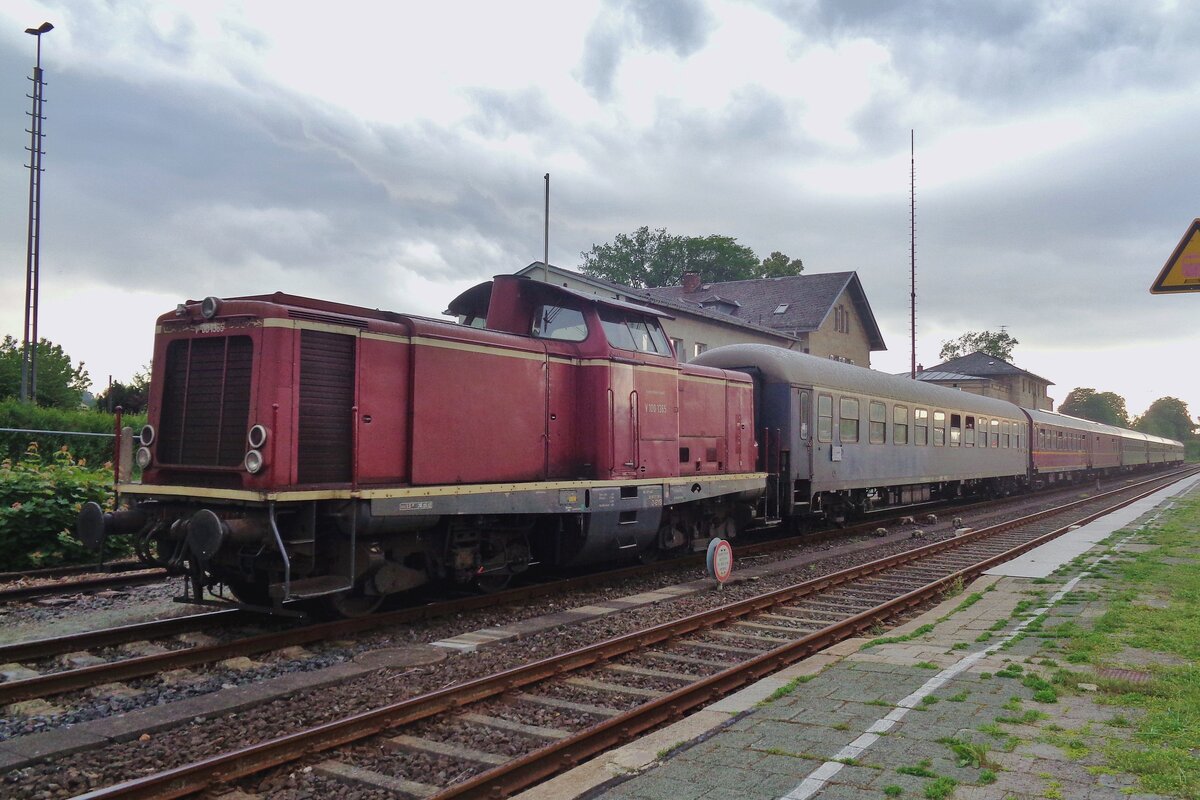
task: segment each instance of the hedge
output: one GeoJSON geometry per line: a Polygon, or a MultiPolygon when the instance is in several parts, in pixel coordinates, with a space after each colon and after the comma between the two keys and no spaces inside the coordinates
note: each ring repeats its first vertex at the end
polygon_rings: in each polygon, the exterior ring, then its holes
{"type": "MultiPolygon", "coordinates": [[[[66,410],[21,403],[11,398],[0,401],[0,428],[101,433],[112,434],[114,427],[114,414],[89,410],[66,410]]],[[[113,459],[113,438],[106,436],[86,436],[63,434],[33,434],[0,432],[0,459],[9,458],[15,463],[23,458],[30,443],[36,442],[41,453],[57,452],[64,446],[81,465],[101,466],[113,459]]],[[[146,417],[142,415],[124,415],[123,425],[132,428],[136,434],[145,423],[146,417]]]]}
{"type": "MultiPolygon", "coordinates": [[[[97,556],[76,540],[71,533],[81,506],[87,501],[95,501],[107,509],[112,503],[112,468],[88,468],[77,461],[64,446],[45,457],[35,442],[17,460],[6,458],[0,461],[0,571],[10,571],[67,564],[96,562],[97,556]]],[[[119,552],[110,547],[106,548],[106,558],[130,552],[127,543],[119,552]]]]}

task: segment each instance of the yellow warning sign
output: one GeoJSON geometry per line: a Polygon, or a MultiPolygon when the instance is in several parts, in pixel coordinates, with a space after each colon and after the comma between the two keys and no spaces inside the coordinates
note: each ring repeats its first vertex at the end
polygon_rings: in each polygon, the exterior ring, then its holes
{"type": "Polygon", "coordinates": [[[1195,219],[1182,238],[1175,250],[1162,269],[1149,291],[1153,294],[1163,294],[1181,292],[1200,292],[1200,219],[1195,219]]]}

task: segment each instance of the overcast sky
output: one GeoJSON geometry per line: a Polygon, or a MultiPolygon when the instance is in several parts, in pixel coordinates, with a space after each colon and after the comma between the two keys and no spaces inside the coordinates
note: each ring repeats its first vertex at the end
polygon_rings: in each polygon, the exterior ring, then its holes
{"type": "Polygon", "coordinates": [[[574,268],[583,250],[644,224],[682,235],[731,235],[764,257],[775,249],[804,260],[806,273],[857,270],[889,348],[872,365],[894,373],[908,368],[910,130],[916,129],[918,361],[933,366],[942,342],[965,331],[1004,327],[1017,338],[1016,364],[1053,382],[1056,403],[1077,385],[1122,394],[1135,415],[1160,396],[1178,396],[1200,415],[1200,293],[1151,297],[1148,288],[1199,210],[1200,6],[1183,2],[896,3],[843,0],[366,3],[5,0],[0,14],[0,332],[20,336],[25,275],[29,82],[36,41],[23,30],[49,20],[57,27],[43,38],[46,99],[40,332],[85,363],[98,390],[149,362],[154,318],[184,299],[279,291],[436,316],[461,289],[542,258],[543,173],[552,173],[551,262],[574,268]]]}

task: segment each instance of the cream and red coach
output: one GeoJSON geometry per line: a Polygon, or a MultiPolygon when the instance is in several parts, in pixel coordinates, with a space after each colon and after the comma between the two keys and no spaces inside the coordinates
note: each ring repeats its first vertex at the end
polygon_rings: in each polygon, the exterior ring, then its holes
{"type": "Polygon", "coordinates": [[[744,374],[677,363],[653,310],[512,276],[501,276],[465,292],[450,305],[460,324],[279,294],[185,303],[158,320],[148,421],[137,454],[143,480],[119,485],[119,510],[85,507],[77,530],[95,548],[110,534],[134,535],[142,556],[188,574],[192,598],[223,583],[241,601],[259,604],[326,595],[348,612],[371,608],[384,596],[437,580],[497,584],[534,563],[577,564],[678,548],[732,534],[748,520],[766,477],[756,470],[752,386],[744,374]]]}

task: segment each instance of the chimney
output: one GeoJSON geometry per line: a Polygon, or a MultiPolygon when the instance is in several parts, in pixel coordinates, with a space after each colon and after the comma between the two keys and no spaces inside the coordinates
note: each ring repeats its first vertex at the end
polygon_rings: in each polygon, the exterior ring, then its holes
{"type": "Polygon", "coordinates": [[[688,272],[683,275],[683,281],[682,286],[685,293],[694,293],[699,289],[701,282],[699,273],[693,272],[688,272]]]}
{"type": "Polygon", "coordinates": [[[924,371],[924,369],[923,365],[919,364],[917,366],[917,372],[919,373],[924,371]]]}

